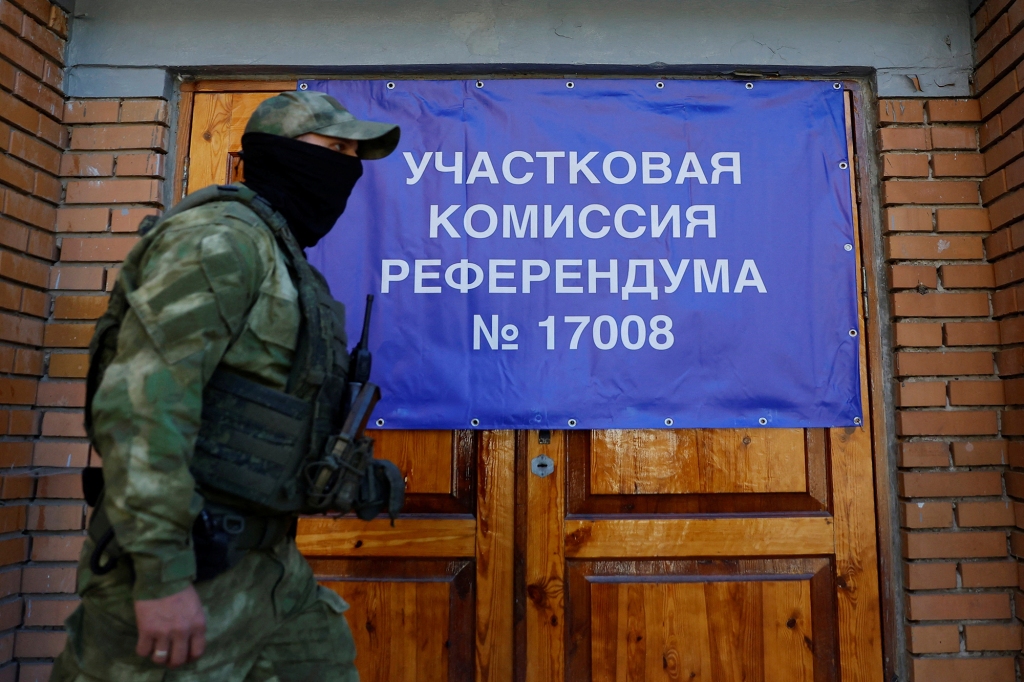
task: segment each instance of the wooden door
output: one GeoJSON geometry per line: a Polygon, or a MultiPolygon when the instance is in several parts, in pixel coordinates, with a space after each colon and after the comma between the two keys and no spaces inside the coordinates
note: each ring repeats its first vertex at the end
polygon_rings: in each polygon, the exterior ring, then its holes
{"type": "MultiPolygon", "coordinates": [[[[357,663],[364,681],[595,682],[687,681],[700,682],[881,681],[882,673],[870,423],[858,428],[625,431],[375,432],[378,456],[393,460],[407,476],[407,511],[392,528],[386,519],[365,523],[352,518],[307,518],[300,521],[298,542],[321,581],[351,603],[348,616],[358,647],[357,663]],[[531,474],[530,460],[542,454],[556,462],[551,475],[531,474]]],[[[241,131],[258,102],[296,83],[209,82],[184,92],[179,150],[188,150],[186,191],[237,178],[241,131]]],[[[866,350],[861,342],[862,392],[867,416],[866,350]]]]}

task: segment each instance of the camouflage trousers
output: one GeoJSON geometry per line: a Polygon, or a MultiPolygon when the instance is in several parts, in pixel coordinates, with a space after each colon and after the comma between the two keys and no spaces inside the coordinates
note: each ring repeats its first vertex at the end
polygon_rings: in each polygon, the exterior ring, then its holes
{"type": "Polygon", "coordinates": [[[88,557],[93,545],[87,541],[79,570],[81,605],[65,622],[69,640],[51,672],[52,682],[359,682],[354,665],[354,641],[343,613],[347,606],[335,593],[317,584],[307,563],[290,538],[270,550],[249,553],[241,563],[220,576],[196,585],[207,619],[207,649],[198,660],[171,671],[134,654],[137,638],[131,594],[131,572],[126,560],[105,576],[95,576],[88,570],[88,557]]]}

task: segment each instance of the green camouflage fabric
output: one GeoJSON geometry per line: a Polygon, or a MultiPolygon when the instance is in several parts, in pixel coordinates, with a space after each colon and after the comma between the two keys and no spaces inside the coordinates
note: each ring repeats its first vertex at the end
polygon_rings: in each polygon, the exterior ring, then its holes
{"type": "Polygon", "coordinates": [[[103,458],[106,511],[121,546],[132,556],[107,575],[95,576],[88,569],[93,543],[85,544],[79,566],[80,609],[67,621],[69,640],[52,680],[357,680],[351,663],[354,653],[340,598],[317,588],[310,569],[289,538],[270,551],[250,552],[241,564],[214,579],[196,585],[207,614],[209,647],[201,660],[170,674],[135,655],[133,601],[167,597],[187,587],[196,575],[190,529],[203,504],[189,467],[201,419],[203,387],[218,365],[277,390],[284,390],[297,344],[300,321],[298,295],[272,231],[251,210],[237,201],[207,203],[170,217],[145,236],[126,259],[119,278],[130,305],[119,332],[117,352],[94,397],[92,415],[97,447],[103,458]],[[273,674],[278,665],[301,670],[307,655],[311,666],[330,660],[332,672],[321,675],[273,674]]]}
{"type": "Polygon", "coordinates": [[[195,585],[203,604],[207,625],[207,650],[198,660],[171,671],[134,654],[137,637],[131,595],[130,569],[123,565],[103,577],[90,574],[86,565],[92,543],[86,542],[80,576],[82,604],[67,621],[68,643],[53,667],[50,682],[359,682],[354,666],[355,646],[343,612],[347,607],[337,594],[316,584],[309,566],[290,539],[265,552],[250,552],[240,564],[214,579],[195,585]]]}
{"type": "Polygon", "coordinates": [[[361,159],[372,160],[385,158],[396,148],[400,137],[399,125],[358,120],[334,98],[324,93],[309,91],[290,91],[267,99],[258,106],[245,128],[244,133],[264,133],[293,138],[310,132],[332,137],[358,140],[357,154],[361,159]]]}

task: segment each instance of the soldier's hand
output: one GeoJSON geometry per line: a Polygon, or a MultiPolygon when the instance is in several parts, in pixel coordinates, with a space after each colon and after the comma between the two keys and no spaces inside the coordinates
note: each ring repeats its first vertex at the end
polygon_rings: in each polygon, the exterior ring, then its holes
{"type": "Polygon", "coordinates": [[[134,602],[134,607],[139,635],[136,651],[139,656],[150,658],[154,663],[174,668],[199,658],[205,649],[206,622],[200,599],[194,587],[190,586],[184,590],[168,597],[151,600],[138,600],[134,602]]]}

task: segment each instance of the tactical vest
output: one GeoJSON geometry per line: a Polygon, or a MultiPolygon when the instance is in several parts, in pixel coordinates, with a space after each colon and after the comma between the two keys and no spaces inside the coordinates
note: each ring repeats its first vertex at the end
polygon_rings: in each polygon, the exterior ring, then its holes
{"type": "Polygon", "coordinates": [[[159,219],[147,219],[140,227],[141,241],[124,262],[120,277],[112,292],[107,312],[99,319],[90,347],[90,364],[87,377],[85,415],[86,429],[94,443],[91,409],[93,398],[116,352],[118,332],[129,307],[123,283],[135,286],[146,251],[170,217],[203,204],[222,201],[238,201],[253,211],[263,223],[252,225],[256,229],[270,228],[281,251],[299,295],[301,322],[291,371],[284,391],[272,389],[243,377],[222,366],[216,370],[204,389],[201,424],[190,469],[201,492],[213,492],[220,502],[237,499],[245,508],[265,514],[285,514],[307,511],[304,480],[304,466],[322,455],[329,436],[339,428],[345,412],[348,363],[344,307],[331,296],[325,280],[309,263],[290,233],[286,221],[252,190],[242,185],[208,187],[187,197],[159,219]]]}

